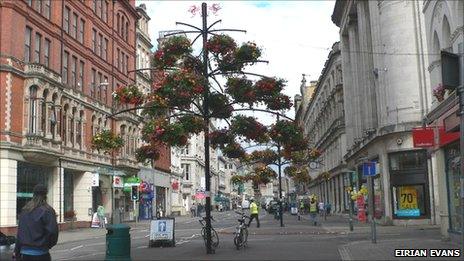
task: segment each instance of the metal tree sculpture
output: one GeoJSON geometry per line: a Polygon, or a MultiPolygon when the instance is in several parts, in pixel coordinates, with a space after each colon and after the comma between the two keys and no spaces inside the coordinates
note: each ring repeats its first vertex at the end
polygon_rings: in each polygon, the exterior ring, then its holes
{"type": "Polygon", "coordinates": [[[206,248],[208,254],[214,253],[211,243],[211,205],[210,182],[210,146],[219,147],[228,158],[241,158],[246,154],[236,137],[246,141],[264,142],[270,138],[266,128],[252,117],[233,114],[242,111],[257,111],[270,113],[284,117],[279,111],[290,109],[292,105],[289,97],[281,93],[285,84],[283,80],[244,71],[244,67],[261,62],[268,62],[259,59],[261,55],[261,49],[251,42],[244,43],[238,47],[232,37],[218,32],[247,32],[243,30],[231,29],[211,29],[222,20],[207,25],[207,4],[203,2],[201,7],[202,21],[202,28],[179,22],[175,24],[189,26],[192,30],[174,32],[166,34],[154,55],[152,68],[146,68],[138,70],[157,70],[156,88],[146,96],[132,86],[122,87],[113,94],[115,100],[121,103],[135,105],[131,108],[120,111],[112,115],[141,109],[145,120],[141,138],[147,143],[135,151],[137,159],[142,162],[159,158],[158,145],[185,146],[190,135],[204,133],[204,142],[206,210],[206,248]],[[230,130],[221,130],[210,133],[210,124],[212,119],[221,119],[229,124],[230,130]],[[199,55],[194,56],[192,46],[201,36],[202,48],[199,55]],[[224,87],[219,83],[217,77],[224,77],[227,81],[224,87]],[[197,34],[192,42],[186,36],[187,34],[197,34]],[[266,105],[267,109],[255,108],[261,104],[266,105]],[[251,80],[246,76],[259,77],[259,80],[251,80]]]}

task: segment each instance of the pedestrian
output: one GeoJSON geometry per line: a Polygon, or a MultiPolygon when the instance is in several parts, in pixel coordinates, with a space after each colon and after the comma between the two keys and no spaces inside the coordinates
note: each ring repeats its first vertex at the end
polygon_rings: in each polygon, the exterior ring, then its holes
{"type": "Polygon", "coordinates": [[[101,228],[105,228],[105,210],[103,206],[101,205],[99,205],[97,209],[97,215],[99,219],[99,227],[101,228]]]}
{"type": "Polygon", "coordinates": [[[313,196],[310,200],[309,207],[309,212],[311,220],[315,227],[317,224],[317,216],[318,208],[317,203],[314,197],[313,196]]]}
{"type": "Polygon", "coordinates": [[[192,206],[190,207],[191,217],[195,217],[197,216],[196,213],[196,208],[195,203],[192,203],[192,206]]]}
{"type": "Polygon", "coordinates": [[[258,206],[255,202],[254,199],[251,199],[250,210],[250,219],[247,226],[249,227],[253,219],[256,219],[257,224],[257,228],[261,227],[260,226],[259,217],[259,213],[258,206]]]}
{"type": "Polygon", "coordinates": [[[200,202],[197,206],[197,216],[201,216],[201,211],[202,211],[201,207],[202,207],[200,202]]]}
{"type": "Polygon", "coordinates": [[[326,207],[327,211],[327,215],[330,215],[331,213],[331,204],[332,203],[328,202],[326,207]]]}
{"type": "Polygon", "coordinates": [[[319,211],[321,217],[324,215],[325,211],[325,206],[324,202],[320,201],[318,205],[319,211]]]}
{"type": "Polygon", "coordinates": [[[17,238],[13,258],[17,258],[19,260],[51,260],[49,250],[57,244],[59,231],[56,219],[56,212],[47,202],[47,195],[48,191],[47,187],[41,184],[37,184],[33,189],[33,197],[24,207],[19,217],[17,232],[17,238]]]}

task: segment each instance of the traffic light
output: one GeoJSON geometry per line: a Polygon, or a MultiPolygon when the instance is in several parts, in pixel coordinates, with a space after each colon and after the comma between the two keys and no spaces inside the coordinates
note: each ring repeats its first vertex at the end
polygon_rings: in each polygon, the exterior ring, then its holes
{"type": "Polygon", "coordinates": [[[139,199],[139,195],[138,186],[132,186],[131,193],[131,198],[134,202],[135,201],[139,199]]]}

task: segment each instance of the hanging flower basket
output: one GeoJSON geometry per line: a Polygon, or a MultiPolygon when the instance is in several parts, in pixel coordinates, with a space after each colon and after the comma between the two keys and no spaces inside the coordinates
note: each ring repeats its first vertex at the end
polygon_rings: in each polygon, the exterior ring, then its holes
{"type": "Polygon", "coordinates": [[[178,36],[171,36],[166,38],[161,42],[160,46],[160,50],[169,55],[179,56],[186,55],[192,52],[191,44],[190,40],[186,37],[177,35],[178,36]]]}
{"type": "Polygon", "coordinates": [[[283,79],[269,78],[262,78],[261,80],[257,81],[254,85],[255,90],[258,97],[263,98],[269,97],[273,97],[277,95],[282,91],[284,86],[285,86],[285,82],[283,79]]]}
{"type": "Polygon", "coordinates": [[[253,183],[258,185],[261,184],[266,184],[270,182],[277,177],[277,173],[269,167],[268,167],[264,165],[261,165],[254,168],[254,173],[248,176],[247,178],[253,181],[253,183]]]}
{"type": "Polygon", "coordinates": [[[117,149],[123,146],[124,144],[124,140],[120,136],[115,134],[109,130],[103,130],[95,135],[92,139],[92,147],[98,150],[102,150],[106,153],[112,150],[117,149]]]}
{"type": "Polygon", "coordinates": [[[233,142],[234,143],[227,144],[222,150],[223,153],[229,158],[240,158],[244,156],[245,156],[245,152],[243,148],[237,143],[233,142]]]}
{"type": "Polygon", "coordinates": [[[142,146],[136,150],[136,157],[137,161],[145,164],[145,163],[155,160],[159,159],[160,155],[160,154],[155,145],[151,144],[147,145],[142,146]]]}
{"type": "Polygon", "coordinates": [[[158,69],[163,69],[167,67],[173,67],[176,63],[177,59],[175,55],[169,54],[164,51],[160,49],[154,52],[152,66],[158,69]]]}
{"type": "Polygon", "coordinates": [[[250,117],[238,115],[232,120],[230,129],[234,134],[242,136],[247,140],[252,140],[265,143],[264,142],[268,141],[267,128],[256,120],[254,117],[250,117]]]}
{"type": "Polygon", "coordinates": [[[277,162],[278,158],[279,158],[278,154],[274,151],[270,149],[265,149],[267,150],[257,150],[252,152],[247,158],[248,160],[252,162],[255,161],[263,163],[267,165],[277,162]]]}
{"type": "Polygon", "coordinates": [[[155,136],[155,140],[158,140],[167,144],[171,146],[177,146],[181,147],[186,145],[188,141],[188,137],[187,133],[183,127],[183,124],[179,122],[174,122],[176,123],[171,123],[167,124],[164,126],[159,126],[155,129],[155,133],[157,133],[155,136]]]}
{"type": "Polygon", "coordinates": [[[270,110],[280,111],[281,110],[286,110],[290,109],[293,105],[288,96],[283,94],[278,94],[274,96],[266,99],[265,102],[267,104],[267,108],[270,110]]]}
{"type": "Polygon", "coordinates": [[[143,93],[139,90],[137,86],[133,85],[129,85],[129,86],[122,87],[122,86],[118,88],[114,91],[112,95],[114,100],[119,102],[120,103],[124,103],[138,105],[144,102],[144,97],[143,93]]]}
{"type": "Polygon", "coordinates": [[[181,65],[183,69],[193,73],[200,74],[202,74],[201,73],[203,69],[203,64],[201,60],[191,55],[186,55],[182,60],[181,65]]]}
{"type": "Polygon", "coordinates": [[[230,180],[232,184],[237,185],[237,184],[241,184],[245,181],[243,176],[236,175],[232,175],[234,176],[231,176],[230,180]]]}
{"type": "Polygon", "coordinates": [[[320,157],[322,153],[321,151],[316,148],[313,148],[312,150],[311,148],[308,154],[309,158],[312,160],[314,160],[320,157]]]}
{"type": "Polygon", "coordinates": [[[295,141],[300,141],[302,136],[302,132],[300,128],[295,124],[287,120],[282,120],[278,121],[271,127],[270,136],[275,142],[278,142],[285,146],[287,144],[295,144],[295,141]]]}
{"type": "Polygon", "coordinates": [[[182,124],[184,130],[188,133],[193,133],[197,134],[203,131],[205,126],[204,120],[201,118],[197,116],[190,115],[187,115],[179,117],[178,121],[182,124]]]}
{"type": "Polygon", "coordinates": [[[258,48],[256,44],[252,42],[246,42],[248,43],[243,43],[238,49],[235,54],[236,61],[240,63],[245,63],[252,64],[256,62],[260,57],[262,52],[260,48],[258,48]]]}
{"type": "Polygon", "coordinates": [[[234,137],[229,130],[225,129],[223,129],[219,130],[213,131],[209,133],[210,141],[211,144],[213,148],[219,148],[217,147],[223,148],[227,145],[233,143],[234,143],[234,137]]]}
{"type": "Polygon", "coordinates": [[[207,43],[206,48],[212,53],[218,55],[224,55],[233,53],[236,50],[237,46],[234,39],[231,37],[227,35],[223,34],[219,35],[216,35],[210,38],[207,43]]]}
{"type": "Polygon", "coordinates": [[[433,88],[433,94],[437,100],[438,101],[440,102],[444,100],[444,95],[445,97],[446,90],[442,84],[439,84],[439,85],[433,88]]]}
{"type": "Polygon", "coordinates": [[[219,93],[211,93],[209,97],[209,106],[212,117],[219,118],[228,118],[232,115],[233,109],[233,108],[229,103],[227,96],[219,93]]]}
{"type": "Polygon", "coordinates": [[[184,70],[180,70],[171,73],[166,76],[160,88],[156,90],[156,94],[164,98],[169,101],[170,105],[185,108],[190,106],[194,98],[198,97],[203,94],[206,84],[206,80],[201,75],[191,72],[184,70]]]}
{"type": "Polygon", "coordinates": [[[244,66],[244,64],[237,60],[234,54],[228,54],[216,59],[218,69],[223,72],[238,72],[242,70],[244,66]]]}
{"type": "Polygon", "coordinates": [[[144,105],[144,107],[142,111],[142,115],[153,117],[157,118],[160,117],[167,115],[167,110],[168,104],[166,100],[158,95],[154,94],[151,95],[147,97],[147,101],[144,105]]]}
{"type": "Polygon", "coordinates": [[[253,87],[253,81],[249,80],[244,77],[238,78],[240,77],[232,77],[227,79],[226,88],[225,92],[232,96],[233,99],[240,103],[244,103],[253,104],[256,100],[256,93],[253,87]]]}

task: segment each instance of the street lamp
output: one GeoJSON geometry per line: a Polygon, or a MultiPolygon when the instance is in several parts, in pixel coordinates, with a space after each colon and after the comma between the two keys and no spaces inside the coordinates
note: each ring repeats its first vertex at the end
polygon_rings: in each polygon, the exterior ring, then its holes
{"type": "MultiPolygon", "coordinates": [[[[354,203],[351,199],[351,196],[350,191],[347,190],[348,197],[349,203],[349,225],[350,231],[353,231],[353,215],[354,203]]],[[[353,174],[356,174],[356,171],[347,171],[348,175],[349,186],[351,189],[352,191],[353,187],[353,174]]]]}

